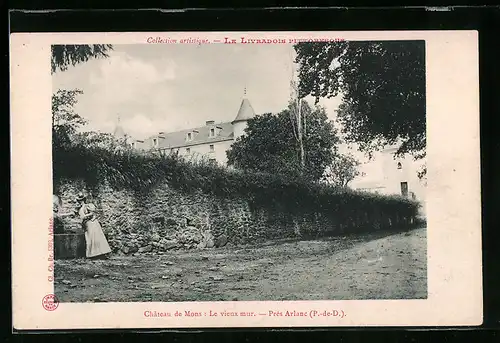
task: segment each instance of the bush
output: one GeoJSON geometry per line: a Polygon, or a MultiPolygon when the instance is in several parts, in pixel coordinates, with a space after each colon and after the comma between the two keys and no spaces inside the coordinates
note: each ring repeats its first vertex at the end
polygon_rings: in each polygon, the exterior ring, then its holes
{"type": "Polygon", "coordinates": [[[242,198],[248,200],[253,207],[259,207],[274,211],[306,215],[311,215],[318,212],[327,217],[334,218],[336,222],[361,226],[368,223],[415,219],[420,205],[412,200],[398,196],[385,196],[356,191],[324,184],[307,182],[298,177],[234,170],[202,161],[198,162],[189,162],[175,155],[140,153],[128,150],[115,152],[99,147],[89,147],[82,145],[75,145],[53,148],[53,175],[55,185],[65,179],[83,179],[90,188],[96,187],[105,179],[113,189],[129,189],[142,196],[160,182],[165,182],[171,187],[187,193],[198,191],[225,198],[242,198]]]}

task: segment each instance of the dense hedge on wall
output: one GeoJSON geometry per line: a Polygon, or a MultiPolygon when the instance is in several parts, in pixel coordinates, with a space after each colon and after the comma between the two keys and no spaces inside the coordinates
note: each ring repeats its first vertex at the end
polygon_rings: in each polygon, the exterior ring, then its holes
{"type": "Polygon", "coordinates": [[[334,187],[327,185],[307,182],[298,178],[288,178],[278,175],[231,170],[224,167],[202,162],[195,163],[186,161],[181,157],[155,154],[142,154],[132,151],[113,152],[100,148],[91,148],[84,146],[72,146],[64,148],[58,148],[53,150],[53,174],[55,188],[60,180],[83,179],[90,188],[97,187],[102,180],[106,180],[116,190],[130,189],[139,197],[144,196],[159,183],[165,182],[172,188],[188,193],[195,191],[200,191],[217,197],[246,199],[252,207],[264,208],[274,212],[301,213],[305,216],[319,213],[325,216],[334,217],[336,222],[351,225],[363,225],[373,222],[383,222],[389,219],[393,221],[408,220],[417,216],[419,204],[415,201],[397,196],[383,196],[334,187]]]}

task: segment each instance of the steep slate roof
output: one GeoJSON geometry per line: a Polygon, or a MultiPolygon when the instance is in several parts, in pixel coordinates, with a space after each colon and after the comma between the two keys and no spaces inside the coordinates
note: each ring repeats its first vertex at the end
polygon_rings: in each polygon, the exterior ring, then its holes
{"type": "Polygon", "coordinates": [[[237,116],[232,122],[208,124],[204,126],[180,131],[153,135],[141,142],[138,142],[137,146],[146,149],[151,146],[152,141],[154,138],[158,138],[158,149],[167,149],[192,146],[197,145],[230,140],[234,139],[234,131],[233,124],[236,122],[245,121],[249,119],[254,118],[256,114],[248,99],[244,98],[241,103],[237,116]],[[215,137],[210,137],[209,135],[211,127],[216,129],[216,133],[215,137]],[[190,131],[192,134],[192,140],[188,141],[186,136],[190,131]]]}
{"type": "Polygon", "coordinates": [[[157,135],[158,139],[158,148],[174,148],[191,146],[201,144],[208,144],[208,143],[232,140],[234,136],[233,127],[231,123],[215,123],[217,124],[212,124],[201,127],[157,135]],[[216,129],[216,137],[209,137],[211,127],[216,129]],[[187,135],[190,131],[192,134],[192,140],[187,141],[187,135]]]}
{"type": "Polygon", "coordinates": [[[255,112],[250,103],[248,99],[244,98],[241,103],[240,108],[236,117],[233,121],[232,123],[233,123],[241,121],[246,121],[256,116],[255,112]]]}

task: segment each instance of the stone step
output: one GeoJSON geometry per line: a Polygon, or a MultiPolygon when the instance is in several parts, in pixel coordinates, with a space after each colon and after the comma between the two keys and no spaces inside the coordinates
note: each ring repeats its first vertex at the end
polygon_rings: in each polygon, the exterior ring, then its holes
{"type": "Polygon", "coordinates": [[[69,259],[80,258],[85,257],[86,244],[85,243],[85,234],[77,234],[71,233],[69,234],[54,234],[54,255],[55,259],[69,259]]]}

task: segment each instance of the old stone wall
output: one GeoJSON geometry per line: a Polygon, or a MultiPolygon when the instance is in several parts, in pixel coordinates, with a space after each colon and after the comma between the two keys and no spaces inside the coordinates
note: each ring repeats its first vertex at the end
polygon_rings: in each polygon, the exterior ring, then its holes
{"type": "MultiPolygon", "coordinates": [[[[75,180],[59,181],[56,191],[63,203],[62,212],[77,211],[76,195],[81,191],[90,195],[90,199],[98,207],[98,217],[114,253],[130,254],[138,252],[163,251],[173,249],[209,248],[222,246],[228,243],[234,245],[257,242],[272,239],[295,238],[310,238],[338,234],[348,230],[353,233],[353,227],[361,229],[367,225],[380,227],[408,221],[408,218],[390,218],[378,219],[367,215],[352,220],[347,225],[345,221],[341,223],[330,216],[320,213],[299,214],[289,213],[278,208],[266,208],[254,205],[243,199],[235,198],[222,198],[198,192],[187,194],[171,188],[166,184],[160,184],[145,194],[138,194],[131,191],[113,189],[106,184],[102,184],[96,189],[87,189],[83,181],[75,180]]],[[[83,232],[81,220],[76,216],[64,219],[65,231],[70,232],[83,232]]]]}

